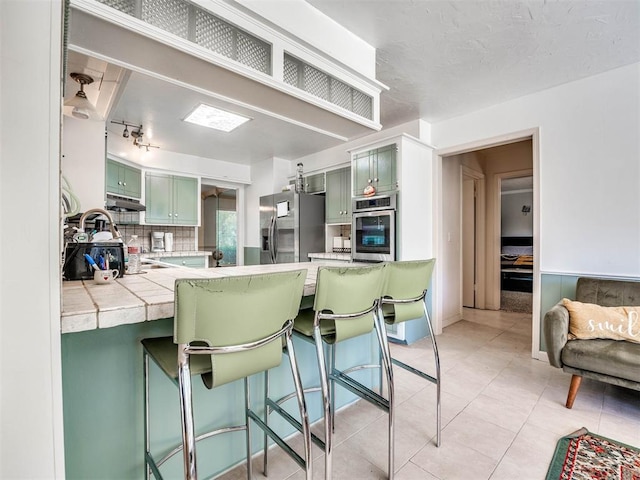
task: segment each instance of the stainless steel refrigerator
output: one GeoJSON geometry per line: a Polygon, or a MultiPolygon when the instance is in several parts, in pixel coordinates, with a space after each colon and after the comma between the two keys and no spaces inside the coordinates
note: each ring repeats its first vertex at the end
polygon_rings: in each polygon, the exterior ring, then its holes
{"type": "Polygon", "coordinates": [[[325,252],[325,197],[320,195],[300,194],[290,191],[260,197],[260,229],[261,247],[260,264],[303,262],[309,261],[308,253],[325,252]]]}

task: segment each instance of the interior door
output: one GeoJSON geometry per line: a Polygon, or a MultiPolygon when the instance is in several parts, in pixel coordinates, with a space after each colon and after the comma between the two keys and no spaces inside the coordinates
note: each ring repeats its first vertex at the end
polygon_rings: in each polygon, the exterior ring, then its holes
{"type": "Polygon", "coordinates": [[[476,304],[476,260],[475,256],[476,246],[476,237],[475,239],[476,225],[475,205],[476,199],[476,180],[470,177],[464,176],[462,186],[462,274],[463,278],[462,285],[462,302],[464,307],[475,308],[476,304]]]}

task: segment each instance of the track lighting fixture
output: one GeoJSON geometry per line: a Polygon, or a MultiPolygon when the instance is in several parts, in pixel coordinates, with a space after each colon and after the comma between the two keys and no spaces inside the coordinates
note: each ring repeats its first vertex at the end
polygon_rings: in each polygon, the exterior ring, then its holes
{"type": "Polygon", "coordinates": [[[65,106],[73,107],[71,113],[72,116],[79,119],[102,120],[100,116],[93,105],[88,99],[84,90],[84,86],[93,83],[94,81],[92,77],[86,74],[73,72],[69,74],[73,80],[80,84],[80,89],[75,96],[64,103],[65,106]]]}
{"type": "Polygon", "coordinates": [[[143,136],[144,134],[142,130],[142,124],[141,126],[137,128],[131,132],[131,136],[134,138],[133,142],[134,146],[138,146],[143,140],[143,136]]]}
{"type": "MultiPolygon", "coordinates": [[[[123,138],[129,138],[130,134],[133,135],[133,130],[131,133],[128,129],[128,127],[131,127],[141,133],[142,131],[142,125],[133,124],[129,122],[124,121],[117,121],[111,120],[111,123],[120,125],[124,125],[124,130],[122,134],[123,138]]],[[[135,141],[135,135],[134,137],[134,143],[135,141]]]]}
{"type": "Polygon", "coordinates": [[[143,130],[143,126],[124,121],[116,121],[112,120],[111,123],[120,125],[124,125],[124,130],[122,134],[123,138],[129,138],[129,136],[133,137],[133,145],[139,148],[146,148],[146,152],[151,148],[160,148],[159,146],[148,143],[144,143],[143,138],[144,133],[143,130]],[[131,127],[132,129],[130,132],[127,127],[131,127]]]}
{"type": "Polygon", "coordinates": [[[140,148],[145,148],[147,153],[148,151],[149,153],[150,148],[155,148],[159,149],[160,147],[156,145],[153,145],[149,143],[145,144],[141,143],[139,143],[136,145],[140,148]]]}

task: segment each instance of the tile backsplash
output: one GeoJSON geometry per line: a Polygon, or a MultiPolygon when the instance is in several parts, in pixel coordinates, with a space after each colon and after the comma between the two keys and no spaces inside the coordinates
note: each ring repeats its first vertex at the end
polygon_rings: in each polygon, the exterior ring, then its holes
{"type": "Polygon", "coordinates": [[[132,235],[137,235],[142,244],[143,252],[151,252],[151,232],[159,231],[164,232],[169,232],[173,233],[174,240],[173,251],[196,251],[196,228],[192,227],[137,225],[117,225],[125,243],[129,241],[132,235]]]}

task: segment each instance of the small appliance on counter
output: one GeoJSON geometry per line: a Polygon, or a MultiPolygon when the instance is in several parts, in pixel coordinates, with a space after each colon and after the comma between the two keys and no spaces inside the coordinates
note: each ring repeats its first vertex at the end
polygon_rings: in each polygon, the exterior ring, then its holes
{"type": "Polygon", "coordinates": [[[165,232],[164,235],[164,248],[166,252],[172,252],[173,250],[173,233],[169,232],[165,232]]]}
{"type": "Polygon", "coordinates": [[[165,251],[165,232],[151,232],[151,252],[161,252],[165,251]]]}
{"type": "Polygon", "coordinates": [[[340,237],[333,237],[333,242],[332,253],[351,253],[351,246],[350,239],[346,237],[338,236],[340,237]]]}
{"type": "Polygon", "coordinates": [[[87,260],[85,254],[92,258],[95,263],[103,270],[118,270],[118,277],[122,277],[125,272],[124,252],[123,243],[116,241],[108,241],[104,242],[80,242],[78,243],[68,242],[65,248],[63,268],[63,280],[86,280],[94,278],[94,270],[87,260]]]}
{"type": "MultiPolygon", "coordinates": [[[[68,241],[65,245],[63,268],[63,280],[85,280],[94,278],[94,270],[87,258],[88,257],[102,270],[118,270],[118,276],[122,277],[125,272],[124,250],[121,236],[110,213],[102,208],[94,208],[86,211],[80,216],[79,225],[73,237],[73,241],[68,241]],[[87,220],[94,215],[102,215],[107,218],[110,232],[97,231],[93,234],[87,233],[85,228],[87,220]]],[[[99,224],[100,228],[105,228],[106,224],[99,224]]]]}

